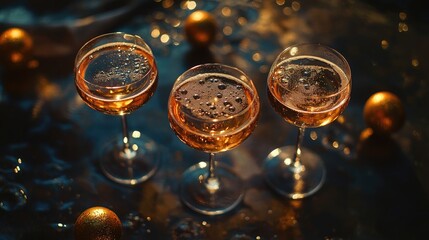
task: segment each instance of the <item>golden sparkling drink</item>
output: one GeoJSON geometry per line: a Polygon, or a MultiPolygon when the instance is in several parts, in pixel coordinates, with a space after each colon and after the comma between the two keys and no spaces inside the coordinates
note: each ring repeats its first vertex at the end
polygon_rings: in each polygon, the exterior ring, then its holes
{"type": "Polygon", "coordinates": [[[274,109],[288,122],[301,127],[318,127],[326,125],[335,120],[343,111],[349,102],[351,87],[348,83],[347,77],[343,71],[336,65],[322,58],[306,56],[301,56],[288,59],[279,64],[272,71],[268,80],[268,97],[274,109]]]}
{"type": "Polygon", "coordinates": [[[137,109],[146,102],[147,102],[156,90],[158,74],[154,58],[142,48],[136,45],[128,43],[116,43],[112,44],[105,44],[87,53],[78,64],[75,74],[75,78],[77,91],[84,101],[92,108],[103,113],[115,115],[121,115],[129,113],[137,109]]]}
{"type": "Polygon", "coordinates": [[[248,86],[244,84],[238,79],[232,76],[224,74],[211,74],[203,74],[192,77],[183,82],[174,89],[169,104],[169,113],[170,123],[172,128],[180,139],[188,145],[196,149],[207,152],[220,152],[228,150],[235,147],[245,140],[255,128],[259,111],[259,101],[256,93],[248,86]]]}

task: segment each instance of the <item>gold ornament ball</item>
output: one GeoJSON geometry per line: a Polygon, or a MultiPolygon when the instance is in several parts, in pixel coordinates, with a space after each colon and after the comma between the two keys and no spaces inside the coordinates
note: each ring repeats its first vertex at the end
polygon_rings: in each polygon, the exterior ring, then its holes
{"type": "Polygon", "coordinates": [[[1,63],[5,64],[10,66],[26,64],[30,58],[33,48],[33,42],[32,38],[25,30],[18,28],[10,28],[3,32],[0,36],[0,59],[1,63]]]}
{"type": "Polygon", "coordinates": [[[108,208],[98,206],[89,208],[80,214],[77,220],[76,220],[74,229],[75,231],[75,240],[117,240],[121,239],[122,231],[122,225],[120,220],[116,214],[108,208]]]}
{"type": "Polygon", "coordinates": [[[213,15],[206,11],[201,10],[197,10],[188,16],[185,21],[184,26],[186,37],[189,43],[190,43],[194,46],[199,47],[207,47],[214,42],[217,34],[218,29],[216,21],[213,15]]]}
{"type": "Polygon", "coordinates": [[[387,134],[392,133],[400,129],[403,125],[405,121],[405,113],[403,105],[400,99],[395,94],[385,91],[381,91],[383,92],[378,92],[370,96],[366,102],[364,108],[364,119],[367,126],[371,128],[375,133],[382,134],[387,134]]]}

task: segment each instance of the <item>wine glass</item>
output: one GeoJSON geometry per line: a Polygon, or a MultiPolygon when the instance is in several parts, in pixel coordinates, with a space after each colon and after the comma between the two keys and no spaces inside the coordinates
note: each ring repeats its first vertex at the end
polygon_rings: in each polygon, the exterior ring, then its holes
{"type": "Polygon", "coordinates": [[[335,120],[343,111],[349,102],[351,90],[351,70],[345,58],[335,50],[320,44],[299,44],[287,48],[278,55],[270,70],[267,82],[267,94],[273,108],[286,121],[298,127],[299,132],[295,146],[287,146],[274,149],[267,157],[264,163],[264,174],[269,185],[280,194],[295,199],[303,198],[316,192],[323,185],[326,175],[326,171],[320,156],[301,146],[306,128],[314,128],[324,126],[335,120]]]}
{"type": "Polygon", "coordinates": [[[155,173],[158,163],[158,148],[152,140],[137,131],[128,132],[126,115],[136,110],[148,101],[156,90],[158,78],[158,72],[153,54],[150,48],[140,36],[117,32],[100,35],[90,40],[78,51],[75,61],[75,83],[77,91],[85,103],[90,107],[100,112],[111,115],[120,115],[122,124],[122,136],[108,143],[103,149],[100,159],[100,165],[104,174],[113,181],[123,184],[133,185],[145,181],[155,173]]]}
{"type": "Polygon", "coordinates": [[[224,213],[232,209],[239,204],[243,197],[243,182],[237,174],[226,166],[215,161],[215,153],[227,151],[239,145],[249,136],[256,126],[260,108],[259,97],[251,79],[240,70],[230,66],[213,63],[208,63],[191,68],[178,77],[174,84],[169,97],[168,108],[168,115],[171,127],[181,141],[191,147],[209,154],[209,163],[202,161],[192,166],[184,172],[181,180],[180,195],[183,202],[192,209],[200,213],[210,215],[216,215],[224,213]]]}

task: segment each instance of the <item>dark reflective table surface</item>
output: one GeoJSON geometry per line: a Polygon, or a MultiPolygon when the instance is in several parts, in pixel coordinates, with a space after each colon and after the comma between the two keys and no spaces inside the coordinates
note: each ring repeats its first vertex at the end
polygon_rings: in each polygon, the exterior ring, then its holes
{"type": "Polygon", "coordinates": [[[37,64],[29,69],[16,69],[2,66],[0,74],[0,239],[74,239],[73,226],[78,216],[88,207],[105,206],[114,211],[123,223],[123,239],[389,239],[426,239],[429,234],[429,153],[429,116],[426,105],[429,100],[428,65],[429,17],[419,1],[310,1],[306,0],[290,1],[129,1],[93,1],[93,5],[78,1],[60,1],[44,11],[33,1],[6,1],[0,11],[0,30],[18,26],[28,31],[34,40],[34,58],[37,64]],[[261,114],[258,126],[250,137],[236,149],[220,154],[219,159],[233,168],[246,181],[244,201],[233,211],[219,216],[206,216],[195,213],[183,205],[178,197],[179,179],[188,167],[208,157],[180,142],[170,128],[167,117],[167,99],[174,81],[185,70],[197,64],[206,62],[218,62],[238,67],[253,79],[261,99],[261,114]],[[297,130],[282,120],[271,107],[266,96],[266,80],[269,68],[275,57],[287,46],[302,42],[318,42],[335,48],[349,61],[352,71],[353,84],[351,101],[340,119],[325,127],[308,130],[304,145],[322,155],[327,171],[326,182],[316,194],[301,200],[290,200],[277,195],[264,182],[261,167],[266,156],[272,149],[295,141],[297,130]],[[153,50],[159,70],[159,84],[156,92],[149,102],[129,116],[129,125],[157,142],[162,150],[162,162],[158,171],[148,182],[134,186],[123,186],[108,180],[101,172],[96,162],[97,151],[120,132],[120,118],[101,114],[87,107],[76,93],[73,78],[73,61],[78,48],[93,36],[112,31],[121,31],[141,35],[153,50]],[[406,110],[406,121],[400,130],[382,138],[366,137],[363,113],[364,104],[371,95],[379,91],[391,91],[400,98],[406,110]],[[206,50],[192,48],[184,36],[183,23],[187,16],[197,9],[209,10],[216,18],[220,30],[219,38],[206,50]]]}

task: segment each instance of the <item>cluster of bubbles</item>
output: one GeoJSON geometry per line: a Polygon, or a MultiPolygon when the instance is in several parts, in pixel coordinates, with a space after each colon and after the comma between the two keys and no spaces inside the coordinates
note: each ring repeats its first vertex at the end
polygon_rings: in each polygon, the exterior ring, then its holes
{"type": "Polygon", "coordinates": [[[274,70],[273,81],[278,84],[278,89],[282,98],[284,103],[288,102],[305,109],[312,108],[326,107],[336,103],[337,97],[333,98],[329,97],[337,93],[341,89],[342,79],[340,75],[336,72],[332,66],[319,62],[315,62],[315,64],[307,65],[296,64],[291,62],[292,63],[283,64],[274,70]],[[294,101],[288,101],[292,99],[294,101]]]}
{"type": "Polygon", "coordinates": [[[120,86],[129,84],[136,81],[142,80],[147,73],[150,69],[150,64],[148,59],[144,56],[135,53],[131,51],[118,50],[118,51],[108,53],[100,56],[96,59],[92,60],[95,62],[88,67],[87,72],[90,71],[94,73],[93,78],[93,82],[99,84],[105,84],[109,86],[120,86]]]}
{"type": "Polygon", "coordinates": [[[221,76],[207,76],[205,77],[199,77],[188,81],[180,87],[175,94],[175,99],[184,106],[184,110],[194,116],[204,119],[226,119],[231,116],[238,113],[247,108],[248,104],[246,101],[246,91],[243,85],[234,80],[233,79],[221,76]]]}
{"type": "Polygon", "coordinates": [[[322,67],[318,66],[305,66],[294,64],[288,65],[281,65],[275,72],[275,81],[278,81],[281,85],[290,90],[297,90],[315,94],[320,95],[329,95],[334,93],[338,91],[341,86],[341,79],[339,75],[331,68],[322,67]]]}

